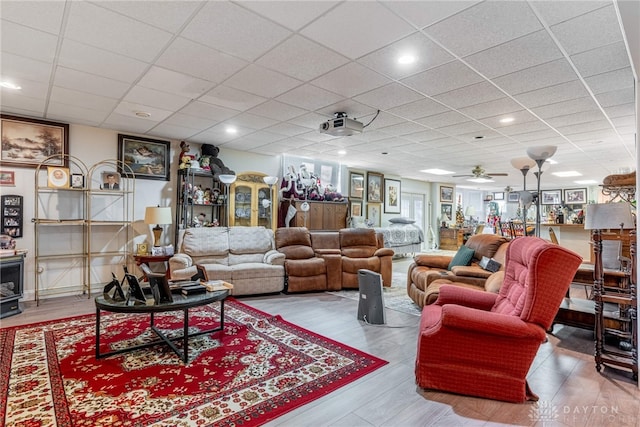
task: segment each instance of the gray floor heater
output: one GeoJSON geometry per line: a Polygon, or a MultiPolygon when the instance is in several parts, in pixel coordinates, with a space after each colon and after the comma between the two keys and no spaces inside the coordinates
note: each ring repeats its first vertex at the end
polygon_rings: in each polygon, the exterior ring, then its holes
{"type": "Polygon", "coordinates": [[[382,277],[379,273],[364,269],[360,269],[358,272],[359,296],[358,314],[356,318],[370,324],[385,324],[386,320],[384,303],[382,277]]]}

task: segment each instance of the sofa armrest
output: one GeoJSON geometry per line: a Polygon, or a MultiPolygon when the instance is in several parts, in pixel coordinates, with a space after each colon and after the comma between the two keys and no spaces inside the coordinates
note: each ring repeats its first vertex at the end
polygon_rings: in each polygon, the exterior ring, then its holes
{"type": "Polygon", "coordinates": [[[170,271],[175,271],[182,270],[191,266],[194,265],[192,258],[188,255],[183,253],[176,253],[169,259],[169,263],[170,271]]]}
{"type": "Polygon", "coordinates": [[[454,275],[459,277],[463,276],[466,277],[486,279],[493,273],[491,271],[485,270],[477,265],[472,265],[468,266],[454,266],[451,270],[454,275]]]}
{"type": "Polygon", "coordinates": [[[264,254],[263,263],[273,265],[280,265],[284,266],[286,255],[276,250],[270,250],[264,254]]]}
{"type": "Polygon", "coordinates": [[[318,254],[318,257],[323,259],[325,263],[326,267],[327,285],[327,290],[332,291],[342,290],[342,257],[339,252],[337,253],[332,253],[318,254]]]}
{"type": "Polygon", "coordinates": [[[395,253],[392,249],[388,248],[379,248],[374,252],[374,256],[381,257],[387,256],[391,256],[392,257],[395,253]]]}
{"type": "Polygon", "coordinates": [[[460,287],[453,285],[441,285],[438,298],[435,303],[442,306],[446,304],[453,304],[465,306],[481,310],[488,311],[493,307],[497,298],[497,294],[491,293],[478,289],[478,290],[460,287]]]}
{"type": "Polygon", "coordinates": [[[450,263],[453,258],[452,256],[438,255],[433,255],[419,254],[414,257],[414,261],[416,265],[421,266],[444,269],[447,270],[450,263]]]}
{"type": "Polygon", "coordinates": [[[484,335],[492,335],[520,339],[527,337],[534,337],[542,341],[545,336],[545,331],[541,328],[532,324],[523,321],[519,317],[486,311],[479,311],[473,308],[456,305],[448,305],[442,308],[442,326],[461,329],[468,333],[476,333],[481,336],[484,335]]]}

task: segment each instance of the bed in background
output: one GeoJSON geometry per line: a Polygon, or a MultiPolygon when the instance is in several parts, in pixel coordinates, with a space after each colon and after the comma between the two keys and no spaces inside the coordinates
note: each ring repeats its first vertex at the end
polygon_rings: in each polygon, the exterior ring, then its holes
{"type": "Polygon", "coordinates": [[[376,231],[382,233],[384,237],[384,246],[393,249],[396,255],[400,255],[413,254],[421,252],[421,247],[424,240],[424,235],[423,230],[410,219],[401,217],[389,219],[390,225],[387,227],[375,227],[376,231]]]}

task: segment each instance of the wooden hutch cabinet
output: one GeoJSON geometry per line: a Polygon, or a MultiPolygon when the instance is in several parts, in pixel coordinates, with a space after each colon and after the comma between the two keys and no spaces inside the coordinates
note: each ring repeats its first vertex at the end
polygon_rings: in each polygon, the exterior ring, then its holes
{"type": "Polygon", "coordinates": [[[262,226],[275,230],[276,226],[276,222],[277,196],[276,187],[267,185],[264,181],[265,174],[257,172],[246,172],[237,175],[237,180],[230,186],[229,215],[229,224],[232,226],[262,226]]]}
{"type": "Polygon", "coordinates": [[[279,226],[282,227],[286,226],[284,219],[289,206],[294,206],[298,211],[288,225],[292,227],[305,227],[310,230],[338,230],[342,228],[346,228],[348,212],[348,203],[344,202],[314,201],[306,201],[309,205],[309,209],[306,213],[302,209],[302,205],[305,201],[303,200],[295,200],[291,201],[287,200],[280,203],[280,219],[279,226]]]}

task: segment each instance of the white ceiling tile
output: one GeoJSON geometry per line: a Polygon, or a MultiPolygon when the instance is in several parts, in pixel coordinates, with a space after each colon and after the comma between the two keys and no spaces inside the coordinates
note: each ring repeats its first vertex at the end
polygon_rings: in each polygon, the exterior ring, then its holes
{"type": "MultiPolygon", "coordinates": [[[[3,20],[9,21],[53,34],[58,34],[61,27],[64,12],[65,2],[57,1],[3,1],[0,5],[0,14],[3,20]]],[[[4,21],[2,25],[4,28],[4,21]]]]}
{"type": "Polygon", "coordinates": [[[409,36],[359,59],[358,62],[387,76],[397,79],[403,78],[421,71],[441,65],[454,59],[454,57],[425,36],[421,32],[417,32],[409,36]],[[398,59],[405,55],[411,55],[416,58],[415,62],[408,64],[399,64],[398,59]]]}
{"type": "Polygon", "coordinates": [[[217,119],[198,117],[182,113],[175,113],[162,123],[170,125],[173,127],[179,127],[189,129],[186,133],[189,134],[197,133],[207,129],[222,121],[217,119]]]}
{"type": "Polygon", "coordinates": [[[0,97],[0,104],[3,108],[7,103],[8,99],[12,98],[14,103],[20,96],[24,96],[28,98],[37,99],[43,101],[47,99],[49,86],[45,83],[26,80],[22,80],[19,82],[22,88],[19,91],[8,89],[1,87],[2,93],[2,97],[0,97]]]}
{"type": "Polygon", "coordinates": [[[36,59],[41,62],[52,63],[55,56],[58,37],[45,32],[32,29],[27,27],[2,20],[0,28],[0,45],[3,52],[12,53],[21,56],[36,59]]]}
{"type": "Polygon", "coordinates": [[[145,74],[138,83],[139,86],[166,92],[193,99],[198,97],[211,89],[215,85],[211,82],[200,79],[181,73],[153,66],[145,74]]]}
{"type": "Polygon", "coordinates": [[[308,132],[309,130],[308,128],[295,125],[289,123],[283,122],[270,127],[264,130],[277,134],[285,136],[290,136],[288,137],[299,135],[308,132]]]}
{"type": "Polygon", "coordinates": [[[412,33],[415,29],[380,4],[372,2],[343,2],[333,9],[325,13],[322,18],[311,23],[301,30],[302,34],[352,59],[356,59],[370,52],[378,49],[388,44],[390,40],[397,40],[412,33]],[[326,30],[331,27],[331,31],[326,30]]]}
{"type": "Polygon", "coordinates": [[[454,109],[480,104],[497,100],[497,99],[504,98],[505,94],[490,83],[485,81],[447,92],[434,96],[433,98],[454,109]]]}
{"type": "Polygon", "coordinates": [[[72,40],[148,62],[154,59],[166,45],[172,37],[170,33],[116,13],[108,11],[88,2],[71,2],[70,9],[64,37],[72,40]],[[130,43],[133,39],[136,43],[130,43]]]}
{"type": "Polygon", "coordinates": [[[51,78],[52,64],[20,56],[7,53],[3,53],[0,63],[0,73],[4,80],[9,80],[21,86],[25,87],[23,81],[32,81],[44,83],[49,83],[51,78]]]}
{"type": "Polygon", "coordinates": [[[58,60],[58,65],[96,75],[110,78],[128,83],[132,83],[137,80],[148,66],[146,63],[90,46],[69,40],[64,40],[58,60]]]}
{"type": "Polygon", "coordinates": [[[44,117],[46,96],[38,97],[31,97],[23,95],[17,95],[15,91],[9,91],[3,88],[0,92],[0,105],[2,113],[10,113],[18,115],[38,117],[44,117]]]}
{"type": "Polygon", "coordinates": [[[444,112],[448,110],[448,108],[437,102],[431,99],[425,98],[387,110],[387,112],[403,118],[411,120],[444,112]]]}
{"type": "Polygon", "coordinates": [[[465,56],[511,40],[532,32],[543,29],[537,18],[526,2],[503,2],[491,1],[478,4],[426,28],[425,32],[446,46],[458,56],[465,56]]]}
{"type": "Polygon", "coordinates": [[[633,88],[627,88],[625,89],[617,90],[609,92],[600,93],[595,96],[599,103],[604,107],[609,107],[629,103],[635,101],[635,96],[633,88]]]}
{"type": "Polygon", "coordinates": [[[516,95],[515,98],[525,106],[529,108],[534,108],[540,106],[582,97],[589,95],[581,82],[576,80],[574,81],[552,86],[537,90],[516,95]]]}
{"type": "Polygon", "coordinates": [[[415,101],[424,97],[422,95],[397,83],[393,83],[371,91],[354,97],[356,101],[363,103],[378,109],[384,110],[415,101]]]}
{"type": "Polygon", "coordinates": [[[338,102],[344,98],[337,94],[309,84],[306,84],[295,88],[277,97],[277,100],[283,102],[308,110],[316,110],[338,102]]]}
{"type": "Polygon", "coordinates": [[[616,42],[622,40],[622,35],[617,22],[616,12],[614,6],[610,5],[585,14],[570,20],[552,26],[551,30],[569,54],[572,55],[616,42]]]}
{"type": "Polygon", "coordinates": [[[117,99],[85,93],[79,91],[53,86],[50,98],[51,102],[73,106],[82,107],[94,110],[110,112],[118,103],[117,99]]]}
{"type": "Polygon", "coordinates": [[[118,99],[122,97],[129,89],[131,85],[119,81],[63,67],[56,67],[54,85],[70,89],[75,89],[82,92],[118,99]]]}
{"type": "Polygon", "coordinates": [[[202,2],[164,1],[160,0],[134,1],[101,1],[97,4],[101,7],[112,10],[140,21],[174,33],[180,29],[191,15],[202,5],[202,2]]]}
{"type": "Polygon", "coordinates": [[[634,80],[633,73],[630,67],[625,68],[600,74],[585,78],[585,80],[595,95],[602,93],[614,91],[621,89],[630,88],[634,88],[634,80]]]}
{"type": "Polygon", "coordinates": [[[432,96],[480,82],[483,78],[461,62],[454,61],[443,65],[403,79],[402,82],[412,88],[427,95],[432,96]]]}
{"type": "Polygon", "coordinates": [[[543,123],[539,121],[531,121],[533,122],[518,123],[503,127],[499,129],[501,133],[509,136],[527,133],[534,131],[545,130],[549,129],[549,127],[543,123]]]}
{"type": "Polygon", "coordinates": [[[254,114],[280,121],[284,121],[305,114],[307,111],[297,107],[273,100],[271,100],[257,106],[248,110],[248,112],[254,114]]]}
{"type": "Polygon", "coordinates": [[[338,94],[342,94],[347,97],[351,97],[382,86],[389,83],[389,79],[359,64],[351,62],[311,82],[314,85],[338,94]]]}
{"type": "Polygon", "coordinates": [[[595,121],[579,123],[566,126],[558,126],[556,129],[564,135],[580,134],[583,133],[596,130],[610,130],[611,127],[608,121],[603,119],[595,121]]]}
{"type": "Polygon", "coordinates": [[[275,97],[299,85],[300,81],[284,75],[280,73],[266,69],[256,65],[250,65],[233,76],[225,82],[225,85],[241,90],[261,96],[268,97],[275,97]]]}
{"type": "Polygon", "coordinates": [[[433,115],[415,120],[418,122],[432,128],[438,128],[460,123],[464,123],[469,121],[469,118],[463,115],[458,112],[452,111],[447,112],[433,115]]]}
{"type": "Polygon", "coordinates": [[[630,66],[629,59],[624,42],[620,41],[615,43],[577,54],[570,58],[582,76],[587,77],[602,73],[628,67],[630,66]]]}
{"type": "Polygon", "coordinates": [[[257,64],[280,72],[284,74],[304,81],[313,79],[343,65],[350,60],[318,44],[300,36],[295,35],[280,44],[256,61],[257,64]]]}
{"type": "Polygon", "coordinates": [[[115,108],[114,112],[123,116],[129,116],[137,118],[136,112],[145,112],[151,115],[140,119],[158,123],[172,115],[174,111],[161,109],[154,106],[131,102],[121,101],[115,108]]]}
{"type": "Polygon", "coordinates": [[[327,120],[327,116],[324,116],[320,114],[313,112],[314,113],[309,113],[289,120],[289,122],[298,126],[304,127],[309,129],[313,129],[314,132],[316,132],[320,124],[321,123],[327,120]]]}
{"type": "Polygon", "coordinates": [[[504,90],[513,95],[563,83],[577,79],[577,75],[565,58],[550,62],[499,77],[494,80],[497,85],[504,90]]]}
{"type": "Polygon", "coordinates": [[[217,1],[213,1],[206,4],[182,32],[182,36],[227,53],[251,61],[256,59],[282,41],[290,35],[290,31],[233,3],[217,1]]]}
{"type": "Polygon", "coordinates": [[[230,125],[235,127],[256,130],[263,129],[274,125],[278,122],[276,120],[245,112],[228,119],[224,121],[224,126],[230,125]]]}
{"type": "MultiPolygon", "coordinates": [[[[473,121],[469,121],[464,123],[458,123],[454,125],[446,126],[442,126],[437,128],[438,131],[447,135],[452,136],[464,135],[466,134],[473,133],[473,137],[477,135],[485,136],[489,135],[490,131],[486,126],[481,123],[473,121]]],[[[469,140],[472,138],[468,138],[469,140]]]]}
{"type": "Polygon", "coordinates": [[[230,123],[222,122],[205,131],[193,136],[192,140],[203,143],[210,143],[216,145],[220,143],[225,143],[242,137],[249,134],[253,133],[256,129],[234,126],[237,131],[235,134],[230,134],[225,130],[230,123]]]}
{"type": "Polygon", "coordinates": [[[124,132],[144,134],[155,126],[157,122],[151,121],[136,117],[132,117],[129,115],[123,115],[117,112],[114,112],[107,118],[103,124],[103,126],[109,129],[113,129],[124,133],[124,132]]]}
{"type": "Polygon", "coordinates": [[[151,105],[162,109],[171,110],[178,110],[190,102],[191,98],[144,87],[139,85],[133,87],[126,95],[123,100],[128,102],[137,103],[145,105],[151,105]]]}
{"type": "Polygon", "coordinates": [[[623,116],[632,115],[636,113],[635,104],[633,103],[627,103],[629,104],[624,104],[606,108],[605,109],[606,114],[611,118],[615,118],[623,116]]]}
{"type": "MultiPolygon", "coordinates": [[[[403,119],[393,115],[387,113],[383,111],[378,112],[373,110],[368,114],[363,114],[361,111],[359,115],[354,114],[354,118],[356,118],[363,123],[366,127],[367,132],[376,131],[377,133],[379,129],[390,126],[398,124],[403,122],[403,119]]],[[[366,140],[370,141],[375,140],[373,139],[369,138],[366,140]]]]}
{"type": "Polygon", "coordinates": [[[237,89],[221,85],[219,85],[200,97],[198,100],[236,110],[244,110],[249,109],[265,101],[265,98],[237,89]]]}
{"type": "Polygon", "coordinates": [[[179,140],[189,140],[189,136],[198,132],[188,127],[179,126],[171,124],[168,119],[159,124],[152,129],[152,132],[160,134],[167,138],[179,140]]]}
{"type": "Polygon", "coordinates": [[[214,105],[199,101],[195,101],[182,108],[179,112],[185,114],[216,121],[219,122],[225,120],[238,114],[239,111],[214,105]]]}
{"type": "Polygon", "coordinates": [[[423,130],[421,131],[404,135],[406,139],[417,142],[426,142],[438,139],[445,137],[445,135],[440,132],[433,130],[423,130]]]}
{"type": "Polygon", "coordinates": [[[576,17],[610,4],[610,1],[583,0],[571,1],[566,1],[548,0],[546,1],[536,1],[532,3],[532,7],[538,11],[548,25],[553,25],[576,17]]]}
{"type": "Polygon", "coordinates": [[[242,59],[223,53],[211,48],[184,38],[177,38],[168,47],[157,60],[156,64],[168,69],[190,75],[210,81],[218,83],[223,81],[241,69],[245,67],[248,63],[242,59]]]}
{"type": "MultiPolygon", "coordinates": [[[[346,113],[348,117],[365,123],[369,122],[374,117],[377,112],[376,109],[358,102],[352,99],[345,99],[338,102],[316,110],[317,113],[324,115],[328,118],[334,118],[338,112],[342,112],[346,113]]],[[[377,123],[381,123],[385,120],[379,116],[375,119],[377,123]],[[379,117],[380,121],[377,121],[379,117]]]]}
{"type": "Polygon", "coordinates": [[[546,31],[542,30],[505,43],[464,58],[465,61],[486,77],[491,78],[508,74],[552,61],[564,57],[546,31]]]}
{"type": "Polygon", "coordinates": [[[380,128],[379,129],[381,132],[389,134],[398,136],[418,133],[426,130],[424,126],[414,122],[403,122],[398,124],[380,128]]]}
{"type": "Polygon", "coordinates": [[[577,124],[586,124],[590,122],[603,121],[605,117],[600,110],[591,110],[589,111],[583,111],[571,114],[560,115],[546,119],[546,122],[560,131],[562,127],[577,124]]]}
{"type": "Polygon", "coordinates": [[[546,119],[567,114],[579,113],[580,112],[597,110],[598,108],[596,104],[590,96],[584,97],[556,103],[534,108],[531,110],[541,118],[546,119]]]}
{"type": "MultiPolygon", "coordinates": [[[[493,116],[504,115],[521,110],[523,106],[521,106],[510,98],[504,97],[502,98],[463,108],[459,109],[459,111],[475,119],[482,119],[493,116]]],[[[534,119],[528,112],[526,115],[534,119]]]]}
{"type": "Polygon", "coordinates": [[[419,28],[423,28],[455,14],[479,2],[477,1],[440,1],[430,0],[427,8],[421,2],[411,1],[395,1],[383,1],[382,3],[390,9],[414,25],[419,28]]]}
{"type": "Polygon", "coordinates": [[[553,138],[558,136],[557,132],[550,129],[542,130],[534,132],[523,133],[510,136],[514,139],[521,142],[530,142],[535,143],[540,145],[541,140],[549,138],[553,138]]]}
{"type": "Polygon", "coordinates": [[[47,107],[47,119],[65,122],[72,122],[75,124],[82,124],[92,126],[98,126],[102,124],[109,115],[112,110],[98,110],[86,107],[79,104],[71,105],[67,103],[59,103],[52,100],[49,103],[47,107]]]}
{"type": "Polygon", "coordinates": [[[299,2],[285,1],[248,1],[246,0],[242,2],[242,6],[250,9],[257,13],[266,17],[284,26],[293,30],[298,30],[313,20],[319,17],[328,10],[340,2],[334,1],[310,1],[299,2]]]}

